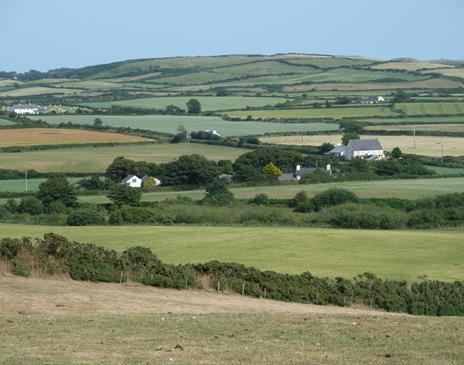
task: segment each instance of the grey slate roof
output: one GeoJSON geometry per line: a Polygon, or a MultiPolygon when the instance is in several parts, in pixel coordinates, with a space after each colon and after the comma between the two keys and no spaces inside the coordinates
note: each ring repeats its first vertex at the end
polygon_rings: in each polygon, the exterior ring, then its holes
{"type": "Polygon", "coordinates": [[[125,183],[129,182],[132,178],[137,177],[136,175],[129,175],[121,181],[121,183],[125,183]]]}
{"type": "Polygon", "coordinates": [[[292,173],[285,173],[281,175],[278,178],[279,181],[296,181],[298,180],[296,176],[296,174],[292,173]]]}
{"type": "Polygon", "coordinates": [[[350,140],[347,147],[349,147],[354,151],[362,151],[377,150],[381,150],[383,149],[378,139],[366,140],[356,139],[358,140],[350,140]]]}
{"type": "Polygon", "coordinates": [[[336,154],[338,155],[346,152],[346,146],[338,146],[334,148],[325,154],[336,154]]]}

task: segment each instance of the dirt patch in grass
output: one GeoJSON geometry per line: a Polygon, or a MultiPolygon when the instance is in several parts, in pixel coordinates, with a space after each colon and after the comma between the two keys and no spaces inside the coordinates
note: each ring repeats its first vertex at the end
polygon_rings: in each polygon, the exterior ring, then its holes
{"type": "Polygon", "coordinates": [[[115,133],[90,131],[86,130],[72,129],[46,128],[28,128],[24,129],[6,129],[0,130],[0,147],[26,146],[39,145],[47,145],[85,143],[118,143],[135,142],[150,141],[149,139],[141,137],[115,133]]]}

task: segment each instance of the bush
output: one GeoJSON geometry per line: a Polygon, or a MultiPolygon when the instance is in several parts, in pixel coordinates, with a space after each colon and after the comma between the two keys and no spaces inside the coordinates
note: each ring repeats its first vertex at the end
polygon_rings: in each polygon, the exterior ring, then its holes
{"type": "Polygon", "coordinates": [[[28,277],[31,275],[31,271],[27,264],[19,258],[16,258],[16,259],[12,261],[13,265],[12,272],[15,275],[24,277],[28,277]]]}
{"type": "Polygon", "coordinates": [[[226,182],[218,179],[214,179],[211,183],[206,186],[206,195],[202,202],[208,204],[221,206],[230,204],[234,202],[235,200],[233,193],[229,190],[226,182]]]}
{"type": "Polygon", "coordinates": [[[250,202],[252,204],[259,205],[263,205],[268,206],[270,203],[268,195],[262,193],[256,195],[255,198],[251,199],[250,202]]]}
{"type": "Polygon", "coordinates": [[[43,213],[44,209],[44,206],[40,200],[34,197],[24,197],[26,198],[22,198],[16,210],[17,213],[25,213],[35,215],[43,213]]]}
{"type": "Polygon", "coordinates": [[[77,226],[96,225],[100,225],[105,223],[104,217],[97,211],[93,209],[87,208],[76,210],[69,215],[67,220],[67,224],[71,226],[77,226]]]}
{"type": "Polygon", "coordinates": [[[134,224],[149,223],[156,223],[155,214],[148,209],[140,207],[123,206],[122,208],[112,211],[109,217],[109,223],[114,225],[126,223],[134,224]]]}
{"type": "Polygon", "coordinates": [[[314,205],[315,210],[319,210],[324,207],[328,207],[343,204],[349,202],[357,202],[358,200],[357,196],[353,192],[343,189],[330,189],[318,194],[314,197],[312,201],[314,205]]]}

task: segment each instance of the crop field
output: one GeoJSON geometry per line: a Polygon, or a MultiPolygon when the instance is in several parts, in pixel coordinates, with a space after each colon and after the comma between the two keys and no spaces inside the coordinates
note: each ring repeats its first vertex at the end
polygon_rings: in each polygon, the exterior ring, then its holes
{"type": "MultiPolygon", "coordinates": [[[[21,192],[26,192],[26,182],[25,178],[23,179],[0,180],[0,192],[12,192],[16,193],[21,192]]],[[[47,179],[43,178],[36,178],[30,179],[30,177],[27,181],[27,191],[31,192],[32,191],[36,191],[41,183],[47,179]]],[[[73,177],[66,180],[71,183],[76,183],[83,178],[79,177],[73,177]]]]}
{"type": "Polygon", "coordinates": [[[427,71],[427,73],[431,72],[440,74],[446,76],[456,77],[464,79],[464,68],[462,67],[458,68],[450,68],[437,70],[427,71]]]}
{"type": "Polygon", "coordinates": [[[372,364],[457,365],[464,356],[464,319],[460,317],[433,317],[400,315],[360,308],[345,308],[281,302],[194,290],[175,290],[151,288],[133,284],[84,283],[67,280],[49,280],[3,276],[0,282],[0,320],[2,327],[0,334],[0,363],[15,365],[30,364],[109,364],[113,365],[132,364],[252,364],[275,365],[306,364],[335,365],[356,364],[363,365],[372,364]]]}
{"type": "Polygon", "coordinates": [[[141,245],[151,248],[163,261],[173,263],[206,262],[212,260],[241,263],[263,269],[292,273],[308,271],[320,276],[340,276],[349,277],[368,271],[385,278],[416,280],[418,276],[427,275],[429,279],[452,280],[462,280],[464,276],[464,230],[411,230],[395,231],[322,229],[318,228],[248,227],[152,226],[111,226],[63,227],[10,224],[0,224],[0,237],[20,237],[25,236],[38,237],[47,232],[55,232],[74,240],[94,243],[120,251],[132,246],[141,245]]]}
{"type": "Polygon", "coordinates": [[[77,129],[38,128],[23,128],[19,129],[0,129],[0,147],[24,146],[43,145],[71,144],[82,143],[121,143],[150,141],[150,139],[141,137],[114,133],[89,131],[77,129]]]}
{"type": "Polygon", "coordinates": [[[456,115],[464,115],[464,102],[441,102],[439,103],[403,103],[395,104],[396,108],[403,111],[408,115],[443,115],[447,114],[456,115]]]}
{"type": "Polygon", "coordinates": [[[20,170],[30,169],[34,169],[41,172],[103,172],[113,159],[120,156],[136,160],[142,160],[159,163],[171,161],[182,155],[189,154],[199,154],[213,160],[229,159],[234,160],[240,155],[248,151],[244,149],[220,146],[198,144],[194,143],[188,144],[153,144],[128,145],[101,147],[85,147],[65,148],[57,150],[43,150],[14,153],[0,153],[0,168],[20,170]]]}
{"type": "Polygon", "coordinates": [[[434,70],[430,72],[442,72],[434,69],[452,68],[452,66],[447,65],[438,63],[413,61],[411,62],[406,61],[402,62],[398,62],[392,61],[394,62],[389,62],[381,63],[369,66],[369,68],[373,69],[384,70],[398,70],[413,71],[427,69],[432,69],[434,70]]]}
{"type": "MultiPolygon", "coordinates": [[[[254,198],[257,194],[262,193],[266,194],[272,198],[279,198],[288,199],[294,197],[298,192],[303,191],[309,196],[313,196],[318,193],[333,188],[341,188],[349,190],[364,198],[391,198],[417,199],[436,196],[437,195],[458,192],[464,193],[464,177],[455,177],[453,178],[413,179],[408,179],[404,180],[400,179],[390,180],[366,181],[341,182],[298,185],[286,185],[232,188],[230,189],[234,194],[236,198],[243,199],[247,199],[254,198]]],[[[176,198],[177,196],[184,197],[188,197],[192,199],[202,199],[205,193],[204,190],[190,190],[186,191],[162,191],[143,194],[142,201],[159,201],[176,198]]],[[[80,202],[99,204],[110,202],[105,196],[83,196],[79,197],[80,202]]],[[[459,173],[460,169],[456,169],[459,173]]]]}
{"type": "MultiPolygon", "coordinates": [[[[378,139],[385,151],[390,151],[395,147],[399,147],[405,153],[429,156],[441,156],[443,150],[443,155],[456,156],[460,156],[464,155],[464,137],[423,136],[415,136],[415,142],[416,147],[414,149],[414,136],[367,135],[362,135],[361,139],[378,139]]],[[[284,144],[291,145],[313,145],[318,146],[326,142],[336,145],[341,143],[341,134],[335,135],[320,135],[302,136],[298,135],[292,136],[286,136],[264,137],[260,139],[266,143],[284,144]]]]}
{"type": "Polygon", "coordinates": [[[219,117],[195,116],[150,115],[136,116],[115,116],[111,115],[107,116],[97,115],[56,115],[52,116],[32,117],[31,119],[41,119],[53,124],[66,123],[69,121],[80,124],[93,124],[95,118],[99,118],[103,121],[103,125],[107,125],[117,127],[127,127],[143,129],[167,133],[176,134],[179,126],[185,127],[189,132],[210,129],[216,129],[223,137],[261,134],[279,132],[329,131],[335,131],[339,129],[339,125],[335,123],[272,123],[252,121],[234,122],[226,121],[219,117]]]}
{"type": "Polygon", "coordinates": [[[13,97],[30,96],[34,95],[47,94],[66,94],[75,93],[77,90],[62,88],[55,88],[36,86],[32,86],[30,87],[20,88],[12,90],[0,92],[0,97],[10,96],[13,97]]]}
{"type": "Polygon", "coordinates": [[[436,116],[433,117],[426,116],[422,117],[410,117],[394,118],[396,117],[390,118],[366,118],[361,121],[380,125],[395,124],[412,123],[416,123],[416,125],[427,124],[450,123],[464,123],[464,116],[448,116],[444,117],[436,116]]]}
{"type": "Polygon", "coordinates": [[[377,106],[368,106],[364,107],[341,107],[306,109],[291,109],[269,110],[258,110],[234,111],[225,113],[230,117],[247,118],[247,116],[251,116],[255,118],[272,119],[270,118],[281,119],[300,119],[323,118],[342,118],[386,116],[393,116],[398,115],[398,113],[392,112],[389,107],[377,106]]]}
{"type": "Polygon", "coordinates": [[[14,125],[14,122],[4,119],[0,119],[0,126],[9,126],[14,125]]]}
{"type": "Polygon", "coordinates": [[[433,132],[437,131],[442,132],[460,132],[464,133],[464,120],[462,124],[448,124],[444,123],[436,124],[403,125],[402,124],[371,126],[365,127],[366,130],[374,130],[397,131],[402,131],[413,132],[414,130],[424,132],[433,132]]]}
{"type": "Polygon", "coordinates": [[[186,103],[193,98],[197,99],[201,104],[202,110],[207,111],[234,109],[242,109],[248,107],[260,107],[284,102],[288,99],[283,98],[265,97],[253,97],[231,96],[222,97],[210,96],[180,96],[176,97],[166,97],[146,98],[123,100],[103,102],[85,103],[85,106],[102,108],[109,107],[112,105],[117,105],[141,108],[146,108],[163,109],[170,105],[175,105],[186,110],[186,103]]]}

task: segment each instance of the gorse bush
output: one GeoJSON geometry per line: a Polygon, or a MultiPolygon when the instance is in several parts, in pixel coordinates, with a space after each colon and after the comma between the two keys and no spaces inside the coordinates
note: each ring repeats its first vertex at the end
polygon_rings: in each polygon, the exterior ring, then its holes
{"type": "Polygon", "coordinates": [[[97,225],[101,225],[105,223],[105,219],[97,210],[89,208],[84,208],[73,211],[69,216],[67,220],[67,224],[71,226],[76,226],[97,225]]]}

